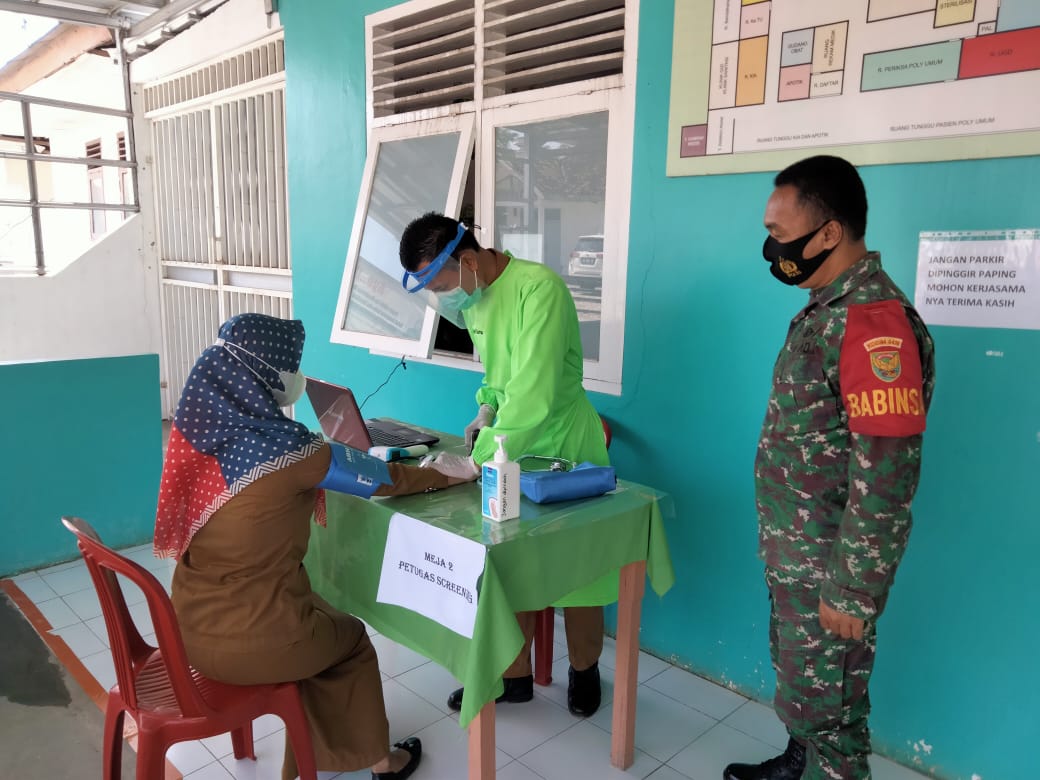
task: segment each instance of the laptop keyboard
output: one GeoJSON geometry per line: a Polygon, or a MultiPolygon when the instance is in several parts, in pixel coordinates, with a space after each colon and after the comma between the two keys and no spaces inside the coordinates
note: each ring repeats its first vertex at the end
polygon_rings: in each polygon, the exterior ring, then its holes
{"type": "Polygon", "coordinates": [[[384,430],[368,427],[369,433],[373,446],[407,446],[414,442],[414,438],[401,436],[384,430]]]}

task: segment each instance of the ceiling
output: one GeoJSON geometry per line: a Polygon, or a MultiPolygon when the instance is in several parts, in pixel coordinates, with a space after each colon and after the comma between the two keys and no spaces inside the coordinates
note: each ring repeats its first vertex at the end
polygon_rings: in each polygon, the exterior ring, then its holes
{"type": "Polygon", "coordinates": [[[121,29],[127,37],[138,37],[158,28],[178,16],[182,16],[204,4],[205,0],[76,0],[0,0],[0,10],[48,17],[83,25],[94,25],[121,29]]]}

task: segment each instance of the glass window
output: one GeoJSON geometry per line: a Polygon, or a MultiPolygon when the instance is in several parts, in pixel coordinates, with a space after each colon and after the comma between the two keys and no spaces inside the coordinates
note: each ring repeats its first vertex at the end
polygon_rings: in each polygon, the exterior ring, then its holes
{"type": "MultiPolygon", "coordinates": [[[[369,57],[369,129],[375,139],[369,145],[365,178],[344,275],[344,288],[334,324],[333,341],[366,347],[370,350],[430,358],[439,365],[480,370],[467,335],[443,322],[428,307],[422,319],[422,334],[416,339],[419,315],[406,315],[398,302],[360,291],[348,314],[346,304],[357,264],[359,289],[373,280],[395,287],[358,259],[361,227],[373,221],[365,212],[381,142],[417,139],[447,132],[446,126],[465,116],[478,134],[471,187],[458,163],[469,144],[461,139],[443,213],[481,227],[475,231],[480,243],[550,267],[564,279],[577,307],[584,357],[585,388],[619,395],[622,379],[632,163],[637,8],[610,8],[611,65],[600,68],[599,56],[587,57],[569,44],[548,46],[561,51],[545,60],[531,61],[530,37],[528,5],[497,0],[476,13],[477,45],[474,54],[474,91],[463,96],[446,89],[426,94],[416,103],[410,79],[394,83],[401,91],[386,99],[379,84],[394,77],[389,66],[411,68],[412,62],[378,54],[369,57]],[[409,338],[386,343],[381,332],[401,332],[405,327],[409,338]],[[511,41],[515,41],[523,62],[514,61],[511,41]],[[373,315],[371,306],[386,307],[373,315]]],[[[454,4],[443,0],[414,0],[365,18],[370,53],[400,42],[388,40],[402,30],[425,29],[418,17],[454,4]]],[[[430,179],[417,191],[395,190],[394,194],[411,203],[410,216],[420,212],[415,203],[437,179],[430,179]]],[[[569,23],[549,25],[571,42],[569,23]]],[[[420,169],[448,162],[424,159],[420,169]]],[[[401,46],[416,48],[413,38],[400,38],[401,46]]]]}
{"type": "Polygon", "coordinates": [[[501,125],[495,128],[495,247],[549,266],[566,280],[577,306],[585,360],[598,360],[599,354],[604,258],[603,246],[606,205],[608,111],[520,124],[501,125]]]}
{"type": "Polygon", "coordinates": [[[425,313],[424,300],[406,292],[400,284],[402,269],[399,261],[398,244],[405,227],[413,219],[426,211],[442,209],[447,196],[459,133],[391,141],[380,145],[368,211],[364,223],[358,263],[355,270],[354,285],[344,324],[346,329],[376,334],[395,336],[416,340],[420,337],[425,313]]]}
{"type": "Polygon", "coordinates": [[[429,122],[424,133],[401,137],[401,128],[382,128],[374,131],[359,210],[346,266],[333,340],[378,348],[414,356],[429,357],[435,321],[434,311],[426,306],[426,296],[407,293],[400,284],[403,272],[399,259],[399,240],[408,223],[429,210],[457,215],[472,151],[472,116],[429,122]]]}
{"type": "MultiPolygon", "coordinates": [[[[104,191],[103,169],[99,168],[88,169],[89,202],[101,204],[106,203],[104,191]]],[[[90,238],[98,238],[106,232],[106,212],[102,210],[91,210],[90,215],[90,238]]]]}

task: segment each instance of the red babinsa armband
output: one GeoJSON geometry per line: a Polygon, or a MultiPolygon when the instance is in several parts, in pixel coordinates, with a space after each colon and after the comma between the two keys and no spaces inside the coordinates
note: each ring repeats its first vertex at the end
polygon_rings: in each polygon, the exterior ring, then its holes
{"type": "Polygon", "coordinates": [[[925,408],[922,387],[922,373],[918,343],[900,301],[892,299],[873,303],[849,305],[846,326],[839,362],[839,378],[843,404],[848,414],[850,431],[865,435],[897,437],[919,434],[925,430],[925,408]]]}

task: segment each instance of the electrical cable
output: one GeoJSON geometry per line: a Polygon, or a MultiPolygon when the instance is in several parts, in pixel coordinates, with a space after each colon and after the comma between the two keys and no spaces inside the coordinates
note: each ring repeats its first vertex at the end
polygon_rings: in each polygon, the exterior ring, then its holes
{"type": "Polygon", "coordinates": [[[363,410],[366,403],[388,383],[398,368],[403,368],[407,370],[405,356],[402,356],[399,362],[395,365],[386,378],[379,386],[365,397],[359,407],[359,411],[363,410]]]}

